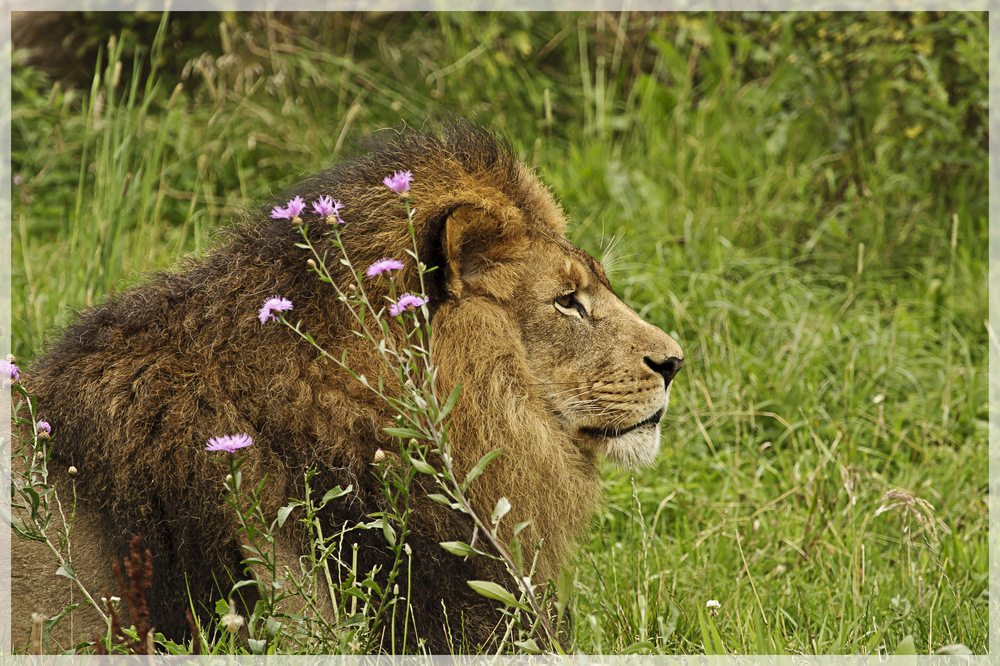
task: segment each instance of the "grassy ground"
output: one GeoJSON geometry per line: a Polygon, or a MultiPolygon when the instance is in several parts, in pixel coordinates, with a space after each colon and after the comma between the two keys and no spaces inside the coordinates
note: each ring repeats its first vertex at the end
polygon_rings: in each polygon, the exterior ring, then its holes
{"type": "MultiPolygon", "coordinates": [[[[659,463],[633,474],[608,466],[606,500],[578,557],[573,650],[581,652],[890,653],[912,647],[921,654],[958,642],[981,654],[987,646],[987,319],[986,24],[985,14],[518,15],[418,14],[220,17],[186,74],[141,63],[171,63],[171,39],[159,39],[134,67],[135,42],[117,38],[103,54],[91,87],[71,89],[30,68],[15,67],[13,129],[13,350],[27,366],[71,313],[202,247],[208,233],[238,211],[333,161],[351,137],[402,121],[418,126],[433,114],[453,111],[510,132],[576,221],[570,238],[610,265],[612,285],[642,315],[681,341],[688,358],[675,386],[659,463]],[[706,613],[710,598],[721,604],[716,616],[706,613]]],[[[168,37],[191,28],[177,18],[163,27],[168,37]]]]}

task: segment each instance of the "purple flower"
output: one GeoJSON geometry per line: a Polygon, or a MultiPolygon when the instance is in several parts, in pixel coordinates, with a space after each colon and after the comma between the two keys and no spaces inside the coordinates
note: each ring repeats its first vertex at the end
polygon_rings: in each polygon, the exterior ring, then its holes
{"type": "Polygon", "coordinates": [[[301,212],[305,209],[305,204],[301,196],[296,196],[295,198],[289,201],[286,210],[292,218],[299,216],[301,212]]]}
{"type": "MultiPolygon", "coordinates": [[[[313,203],[313,212],[326,218],[335,217],[338,224],[345,224],[339,214],[339,210],[343,208],[343,204],[339,201],[334,201],[331,196],[322,196],[318,201],[313,203]]],[[[334,220],[327,220],[331,222],[334,220]]]]}
{"type": "Polygon", "coordinates": [[[383,183],[389,188],[398,193],[402,193],[408,191],[413,178],[412,172],[408,171],[397,171],[392,176],[383,178],[383,183]]]}
{"type": "Polygon", "coordinates": [[[273,208],[271,212],[270,217],[274,219],[293,219],[298,216],[305,209],[305,204],[301,196],[296,196],[294,199],[290,200],[285,208],[279,207],[273,208]]]}
{"type": "Polygon", "coordinates": [[[18,381],[20,373],[18,366],[14,362],[7,360],[0,360],[0,376],[7,379],[13,380],[14,382],[18,381]]]}
{"type": "Polygon", "coordinates": [[[366,276],[370,278],[396,270],[400,270],[404,268],[404,264],[401,262],[393,258],[385,258],[373,263],[366,271],[366,276]]]}
{"type": "Polygon", "coordinates": [[[38,421],[36,425],[39,439],[48,439],[51,434],[51,427],[48,422],[43,420],[44,421],[38,421]]]}
{"type": "Polygon", "coordinates": [[[259,311],[259,318],[262,324],[272,321],[278,321],[278,317],[273,313],[278,312],[284,312],[292,309],[293,305],[291,301],[287,299],[275,296],[266,300],[259,311]]]}
{"type": "Polygon", "coordinates": [[[389,306],[389,312],[391,316],[397,316],[406,311],[413,310],[425,304],[428,300],[423,297],[419,296],[410,293],[406,293],[401,296],[398,301],[389,306]]]}
{"type": "Polygon", "coordinates": [[[226,435],[215,437],[209,439],[205,448],[206,451],[223,451],[232,454],[238,449],[250,446],[253,442],[252,438],[246,434],[238,434],[236,435],[226,435]]]}

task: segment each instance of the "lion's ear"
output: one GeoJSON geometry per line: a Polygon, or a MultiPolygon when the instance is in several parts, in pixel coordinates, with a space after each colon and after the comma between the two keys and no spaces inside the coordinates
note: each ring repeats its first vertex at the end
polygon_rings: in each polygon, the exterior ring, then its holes
{"type": "Polygon", "coordinates": [[[464,205],[455,209],[446,219],[442,246],[450,271],[448,290],[453,296],[458,297],[467,292],[488,293],[503,299],[512,297],[516,289],[517,270],[527,245],[524,222],[520,214],[515,210],[491,212],[469,205],[464,205]]]}

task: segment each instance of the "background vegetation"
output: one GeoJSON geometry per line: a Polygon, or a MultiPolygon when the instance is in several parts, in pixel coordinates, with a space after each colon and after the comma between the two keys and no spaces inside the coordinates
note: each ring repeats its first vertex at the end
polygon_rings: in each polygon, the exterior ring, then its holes
{"type": "Polygon", "coordinates": [[[16,23],[13,86],[13,345],[25,367],[74,312],[205,246],[212,231],[240,210],[330,163],[362,133],[454,111],[510,133],[576,222],[569,237],[612,267],[612,284],[627,302],[682,343],[688,360],[676,381],[659,464],[633,472],[607,467],[607,497],[577,558],[573,650],[580,652],[925,653],[959,642],[982,654],[987,646],[987,126],[987,27],[984,13],[804,14],[240,14],[67,16],[37,32],[74,55],[64,63],[16,23]],[[716,617],[705,609],[710,598],[721,604],[716,617]]]}

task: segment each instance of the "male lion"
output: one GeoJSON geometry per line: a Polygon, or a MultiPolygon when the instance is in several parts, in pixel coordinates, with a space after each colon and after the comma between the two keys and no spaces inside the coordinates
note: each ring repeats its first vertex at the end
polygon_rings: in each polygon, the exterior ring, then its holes
{"type": "MultiPolygon", "coordinates": [[[[224,501],[223,484],[228,468],[204,448],[209,437],[247,432],[255,443],[244,450],[244,486],[253,488],[267,474],[262,507],[270,517],[292,497],[302,497],[305,471],[316,469],[310,486],[321,494],[337,485],[354,488],[350,496],[332,502],[320,519],[326,536],[386,508],[373,461],[379,448],[399,451],[399,442],[383,431],[395,424],[391,408],[286,327],[257,319],[263,301],[276,294],[295,303],[289,315],[326,350],[373,380],[381,375],[389,391],[401,389],[372,344],[352,333],[352,317],[333,289],[307,268],[308,254],[296,225],[267,213],[297,195],[309,202],[326,195],[343,202],[342,241],[355,266],[363,268],[387,256],[410,262],[398,275],[398,293],[421,291],[416,270],[405,250],[414,246],[399,197],[382,180],[399,169],[412,171],[413,223],[420,260],[436,269],[425,276],[440,394],[462,385],[449,430],[454,464],[461,479],[486,452],[504,450],[468,488],[472,506],[487,520],[501,496],[513,505],[500,527],[503,544],[520,522],[531,521],[519,537],[529,561],[540,543],[535,582],[556,577],[598,496],[598,456],[627,465],[650,463],[658,450],[659,426],[683,354],[675,340],[645,322],[613,293],[601,265],[564,238],[565,216],[548,191],[494,134],[465,123],[450,123],[431,132],[382,132],[357,157],[303,181],[229,230],[219,247],[85,312],[23,378],[54,434],[50,467],[64,503],[70,500],[68,467],[75,466],[76,518],[72,543],[74,569],[94,594],[118,591],[110,576],[110,559],[124,556],[132,534],[143,534],[156,571],[148,600],[152,624],[166,635],[179,638],[187,631],[185,609],[210,607],[242,578],[243,538],[233,510],[224,501]]],[[[466,580],[490,580],[514,590],[514,583],[501,565],[484,557],[461,558],[444,551],[438,542],[472,540],[469,517],[425,498],[434,485],[423,481],[416,488],[409,540],[410,647],[415,632],[432,652],[489,647],[504,633],[497,603],[472,592],[466,580]]],[[[44,543],[15,540],[13,559],[13,627],[15,648],[27,644],[31,613],[55,614],[80,595],[66,578],[54,574],[55,565],[44,543]]],[[[381,529],[350,533],[357,546],[360,576],[378,564],[385,573],[392,564],[381,529]]],[[[333,280],[346,290],[354,278],[340,262],[321,222],[309,224],[310,239],[328,258],[333,280]]],[[[290,519],[279,534],[279,556],[292,569],[307,552],[300,523],[290,519]]],[[[91,608],[76,612],[74,629],[53,633],[66,647],[106,631],[91,608]]],[[[385,301],[388,280],[365,282],[372,303],[385,301]]],[[[389,334],[401,342],[407,326],[391,317],[389,334]]]]}

